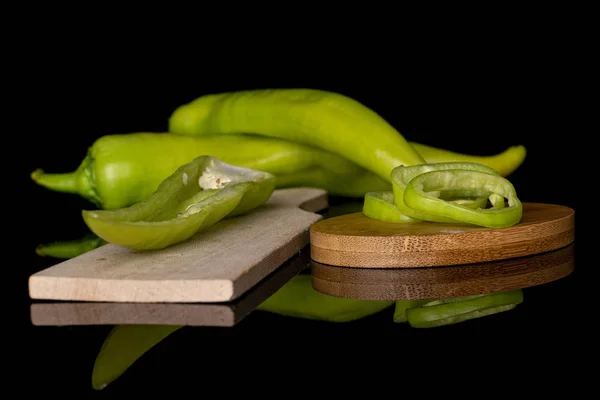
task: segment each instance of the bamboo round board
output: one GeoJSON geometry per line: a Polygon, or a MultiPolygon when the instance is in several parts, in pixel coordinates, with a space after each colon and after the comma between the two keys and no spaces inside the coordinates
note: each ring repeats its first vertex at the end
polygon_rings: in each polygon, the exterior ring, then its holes
{"type": "Polygon", "coordinates": [[[310,231],[311,259],[319,263],[338,266],[365,268],[408,268],[456,265],[501,260],[532,255],[554,250],[571,244],[574,240],[574,209],[565,206],[540,203],[524,203],[523,216],[519,224],[506,228],[486,228],[473,225],[426,222],[408,223],[394,223],[368,218],[361,212],[334,217],[320,221],[312,225],[310,231]]]}
{"type": "Polygon", "coordinates": [[[563,248],[542,254],[506,260],[446,267],[395,269],[351,268],[326,265],[312,261],[311,266],[312,282],[315,290],[331,296],[364,300],[409,300],[457,297],[521,289],[544,284],[566,277],[574,271],[574,243],[563,248]]]}

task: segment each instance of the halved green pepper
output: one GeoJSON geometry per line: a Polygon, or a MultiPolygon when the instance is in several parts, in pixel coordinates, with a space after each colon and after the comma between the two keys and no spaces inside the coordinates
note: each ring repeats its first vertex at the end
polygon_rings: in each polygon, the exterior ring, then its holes
{"type": "Polygon", "coordinates": [[[223,218],[241,215],[259,206],[268,200],[275,188],[275,176],[266,172],[227,164],[212,156],[201,156],[180,167],[159,185],[157,189],[146,199],[128,207],[114,210],[84,210],[82,214],[85,222],[92,232],[108,242],[139,250],[159,249],[186,240],[197,232],[205,229],[213,225],[223,218]]]}

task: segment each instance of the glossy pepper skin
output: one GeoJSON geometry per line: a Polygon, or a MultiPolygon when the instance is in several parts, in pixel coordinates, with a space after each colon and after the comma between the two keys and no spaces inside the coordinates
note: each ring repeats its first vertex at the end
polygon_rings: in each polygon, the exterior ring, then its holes
{"type": "Polygon", "coordinates": [[[89,148],[86,156],[76,171],[68,173],[48,174],[39,169],[32,173],[32,178],[37,184],[52,190],[78,194],[103,209],[115,209],[131,205],[145,199],[171,174],[180,166],[201,155],[211,155],[229,164],[269,172],[277,177],[277,188],[308,186],[322,188],[334,195],[362,197],[366,191],[390,189],[390,184],[374,174],[339,156],[309,146],[280,139],[248,135],[188,137],[166,133],[136,132],[124,134],[106,135],[96,140],[89,148]]]}
{"type": "MultiPolygon", "coordinates": [[[[32,179],[38,184],[51,190],[78,194],[103,209],[113,209],[128,206],[145,199],[157,188],[160,183],[180,166],[203,154],[212,155],[229,164],[261,170],[276,175],[276,188],[309,186],[325,189],[332,195],[361,198],[368,192],[387,191],[392,189],[390,183],[371,172],[340,156],[317,148],[283,139],[251,135],[229,135],[190,137],[166,133],[136,132],[126,134],[107,135],[98,139],[89,147],[87,155],[75,172],[66,173],[45,173],[41,168],[32,173],[32,179]]],[[[470,155],[447,152],[449,162],[455,157],[475,157],[470,155]]],[[[439,159],[446,151],[433,148],[439,159]]],[[[424,158],[428,158],[428,153],[423,153],[424,158]]],[[[488,156],[492,160],[497,156],[488,156]]]]}
{"type": "Polygon", "coordinates": [[[494,169],[498,174],[504,177],[511,175],[524,161],[527,154],[525,146],[521,145],[510,146],[500,153],[492,155],[474,155],[461,153],[438,148],[428,145],[414,142],[410,142],[414,149],[423,155],[427,163],[460,162],[466,162],[482,164],[494,169]]]}
{"type": "Polygon", "coordinates": [[[281,138],[316,147],[341,156],[376,174],[381,178],[389,182],[391,170],[400,165],[412,165],[425,163],[425,159],[407,142],[403,135],[372,109],[351,98],[338,93],[312,89],[262,89],[205,95],[175,109],[169,120],[169,131],[175,134],[192,136],[248,133],[281,138]]]}
{"type": "Polygon", "coordinates": [[[131,206],[113,210],[85,210],[81,213],[86,224],[94,234],[108,242],[138,250],[160,249],[188,239],[196,233],[213,225],[222,219],[246,213],[267,201],[275,188],[275,176],[266,172],[229,165],[214,157],[201,156],[188,163],[183,165],[161,183],[157,189],[146,199],[131,206]]]}

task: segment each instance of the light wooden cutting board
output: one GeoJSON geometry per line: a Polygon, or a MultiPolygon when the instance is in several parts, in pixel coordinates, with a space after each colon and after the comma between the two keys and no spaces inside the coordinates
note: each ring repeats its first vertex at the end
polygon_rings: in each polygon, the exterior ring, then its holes
{"type": "Polygon", "coordinates": [[[310,258],[309,249],[306,245],[302,250],[287,261],[255,286],[234,301],[219,303],[130,303],[108,302],[71,302],[57,301],[33,303],[30,308],[30,316],[32,324],[38,326],[81,326],[104,325],[159,325],[231,327],[237,324],[296,275],[310,266],[310,258]]]}
{"type": "Polygon", "coordinates": [[[33,274],[29,279],[29,294],[32,299],[77,301],[151,303],[227,302],[238,298],[279,267],[309,243],[309,227],[323,217],[316,213],[327,208],[327,191],[307,187],[275,190],[269,201],[246,215],[222,220],[212,227],[179,244],[155,251],[134,251],[111,243],[33,274]]]}

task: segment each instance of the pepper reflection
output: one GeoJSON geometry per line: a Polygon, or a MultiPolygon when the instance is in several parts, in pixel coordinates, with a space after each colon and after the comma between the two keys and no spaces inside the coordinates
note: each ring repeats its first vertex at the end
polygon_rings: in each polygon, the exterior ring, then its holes
{"type": "MultiPolygon", "coordinates": [[[[312,286],[311,274],[300,274],[293,277],[274,294],[256,308],[256,312],[268,312],[287,317],[315,320],[333,323],[346,323],[358,320],[395,306],[393,322],[398,323],[408,322],[411,327],[421,328],[448,325],[486,316],[512,309],[522,302],[523,296],[521,289],[504,293],[471,296],[463,298],[452,298],[427,301],[421,300],[361,300],[335,297],[318,292],[312,286]]],[[[178,325],[119,325],[114,327],[104,342],[96,359],[92,373],[92,388],[99,390],[105,387],[119,377],[143,355],[171,334],[184,326],[178,325]]]]}
{"type": "MultiPolygon", "coordinates": [[[[543,254],[509,260],[461,266],[407,269],[401,270],[348,268],[327,266],[312,262],[310,272],[306,269],[309,261],[307,252],[303,252],[294,266],[280,268],[277,272],[284,277],[273,276],[274,281],[261,283],[269,289],[257,287],[235,306],[243,311],[238,318],[254,313],[269,313],[283,317],[320,321],[324,323],[350,323],[384,311],[394,311],[389,323],[408,328],[440,328],[481,318],[491,318],[495,315],[513,310],[524,302],[524,289],[560,279],[570,274],[574,268],[574,246],[570,245],[564,248],[543,254]]],[[[92,373],[92,384],[95,389],[102,389],[122,375],[142,356],[163,340],[189,323],[179,324],[157,319],[143,325],[134,322],[140,315],[136,312],[129,323],[116,325],[103,343],[96,358],[92,373]]],[[[181,305],[165,304],[164,307],[182,306],[193,307],[199,305],[181,305]]],[[[124,307],[124,304],[115,304],[111,307],[124,307]]],[[[106,315],[115,315],[113,310],[106,315]]]]}

